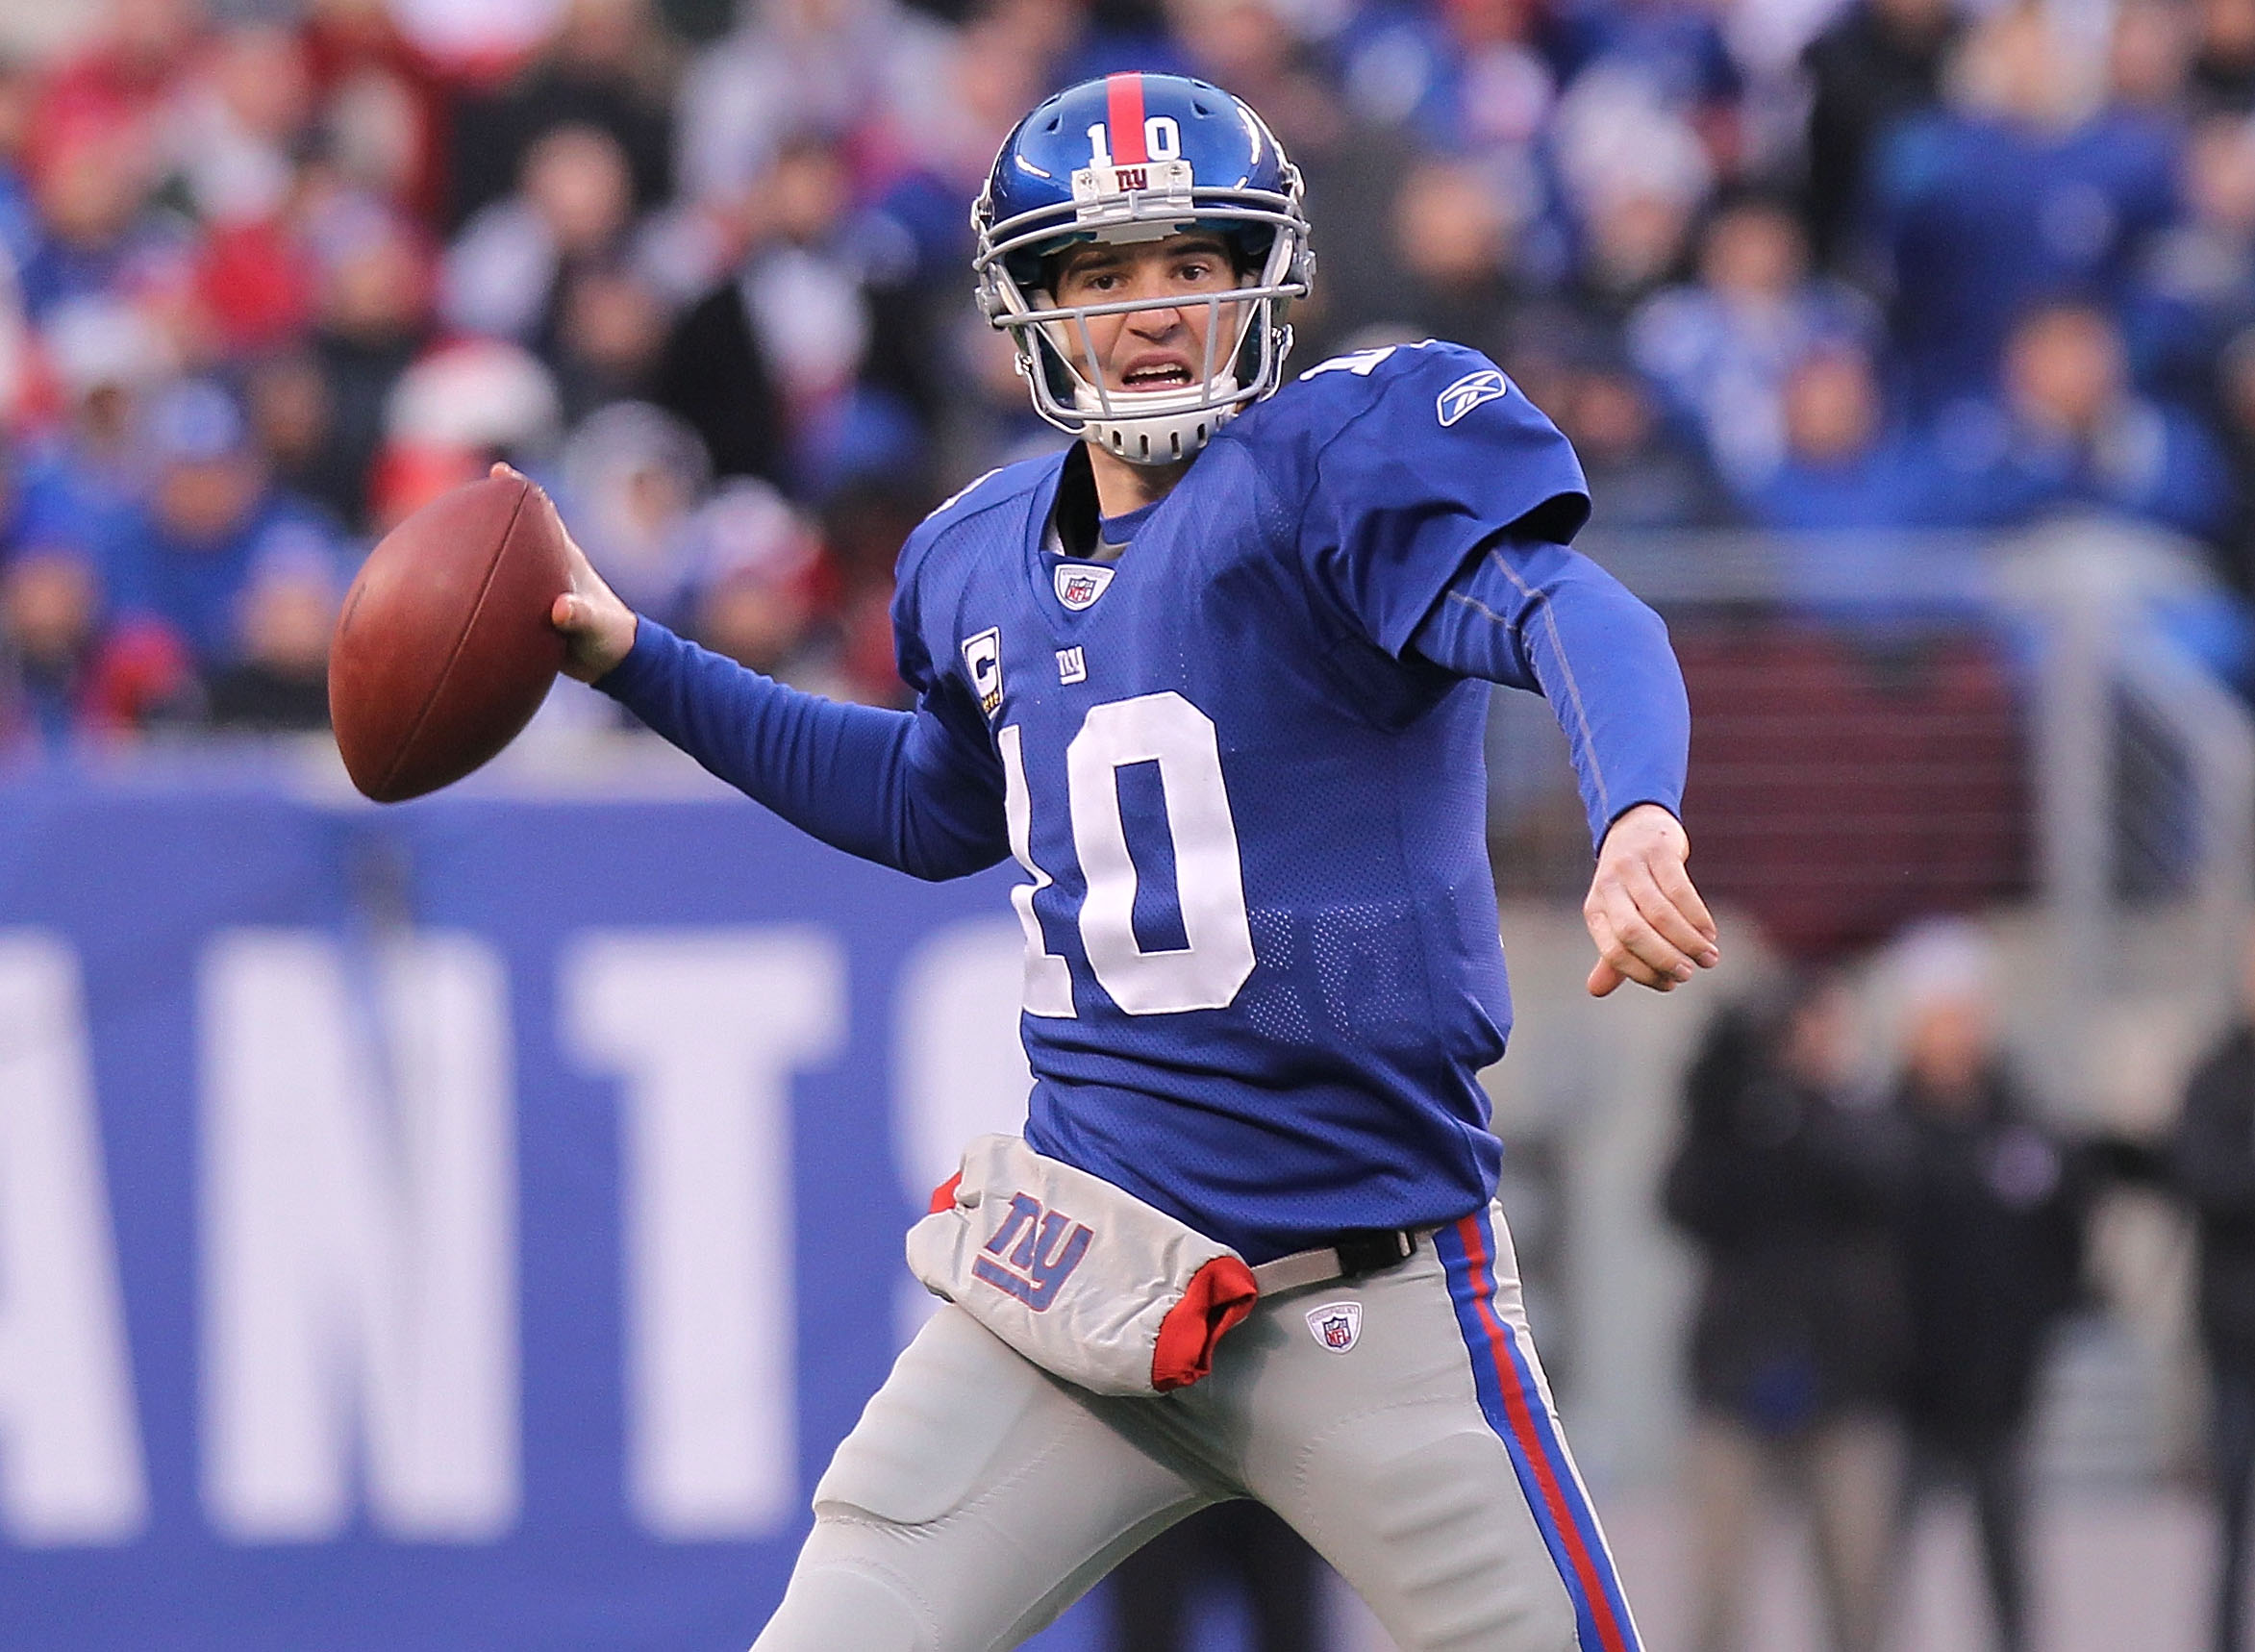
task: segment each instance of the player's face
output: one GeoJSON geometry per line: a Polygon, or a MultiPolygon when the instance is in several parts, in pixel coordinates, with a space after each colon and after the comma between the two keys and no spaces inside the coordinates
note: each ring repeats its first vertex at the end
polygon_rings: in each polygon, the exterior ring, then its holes
{"type": "Polygon", "coordinates": [[[1090,355],[1106,389],[1130,393],[1182,390],[1224,369],[1242,325],[1242,302],[1209,303],[1206,297],[1242,286],[1227,246],[1217,236],[1196,231],[1152,242],[1085,245],[1066,253],[1057,273],[1054,300],[1060,307],[1148,300],[1148,308],[1085,318],[1085,339],[1077,323],[1057,323],[1060,344],[1082,374],[1090,373],[1090,355]],[[1219,328],[1211,363],[1207,356],[1209,333],[1219,328]]]}

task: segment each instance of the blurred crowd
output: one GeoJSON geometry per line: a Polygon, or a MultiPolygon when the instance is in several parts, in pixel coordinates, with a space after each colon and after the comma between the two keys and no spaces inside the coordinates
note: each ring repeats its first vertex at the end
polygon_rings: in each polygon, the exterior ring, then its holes
{"type": "Polygon", "coordinates": [[[2208,1474],[2217,1530],[2206,1648],[2242,1652],[2248,1642],[2248,1540],[2255,1514],[2255,934],[2246,944],[2231,1016],[2187,1076],[2171,1128],[2140,1137],[2068,1130],[2008,1053],[2001,1023],[2007,985],[1985,933],[1964,919],[1926,919],[1864,967],[1795,972],[1719,1013],[1686,1078],[1684,1126],[1661,1193],[1666,1214],[1701,1254],[1701,1279],[1686,1353],[1693,1414],[1685,1470],[1697,1566],[1694,1652],[1732,1652],[1745,1644],[1751,1560],[1766,1501],[1781,1489],[1805,1512],[1832,1652],[1873,1652],[1890,1642],[1907,1534],[1930,1492],[1954,1489],[1970,1499],[1990,1612],[1987,1644],[2011,1652],[2044,1643],[2028,1542],[2037,1493],[2030,1450],[2046,1364],[2070,1314],[2102,1308],[2086,1269],[2086,1241],[2102,1194],[2129,1186],[2178,1203],[2195,1233],[2194,1316],[2209,1376],[2208,1474]],[[1874,1019],[1892,1022],[1889,1069],[1876,1073],[1869,1059],[1874,1019]]]}
{"type": "Polygon", "coordinates": [[[1306,174],[1319,264],[1297,358],[1431,334],[1487,349],[1579,445],[1604,527],[2000,528],[2076,509],[2126,513],[2194,537],[2241,590],[2255,579],[2255,0],[109,0],[90,28],[0,64],[0,726],[16,748],[161,725],[317,726],[328,620],[364,545],[418,504],[505,457],[550,485],[586,547],[630,600],[731,656],[833,695],[895,699],[886,611],[893,552],[921,512],[972,474],[1063,439],[1033,419],[1005,346],[969,306],[967,206],[1007,126],[1051,88],[1122,67],[1191,71],[1262,109],[1306,174]]]}

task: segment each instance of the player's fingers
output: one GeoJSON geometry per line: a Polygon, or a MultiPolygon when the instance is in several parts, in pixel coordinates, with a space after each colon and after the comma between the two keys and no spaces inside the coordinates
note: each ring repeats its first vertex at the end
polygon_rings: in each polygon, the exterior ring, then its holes
{"type": "MultiPolygon", "coordinates": [[[[1715,950],[1711,937],[1701,932],[1689,914],[1665,890],[1650,866],[1641,864],[1623,869],[1622,880],[1626,892],[1641,915],[1686,964],[1703,964],[1715,950]]],[[[1653,960],[1666,969],[1675,969],[1676,958],[1653,960]]]]}
{"type": "MultiPolygon", "coordinates": [[[[1671,984],[1689,979],[1694,970],[1689,957],[1658,931],[1642,913],[1631,891],[1615,879],[1599,892],[1603,911],[1617,946],[1654,977],[1645,985],[1658,985],[1663,979],[1671,984]]],[[[1634,970],[1624,969],[1634,980],[1639,978],[1634,970]]],[[[1616,959],[1616,967],[1623,967],[1616,959]]]]}
{"type": "Polygon", "coordinates": [[[1586,989],[1591,996],[1602,998],[1609,995],[1621,985],[1624,978],[1601,959],[1592,968],[1586,982],[1586,989]]]}
{"type": "Polygon", "coordinates": [[[1715,958],[1702,961],[1710,964],[1719,957],[1714,943],[1718,940],[1718,927],[1682,863],[1670,857],[1664,857],[1650,868],[1660,889],[1676,909],[1682,912],[1709,944],[1708,950],[1715,958]]]}
{"type": "Polygon", "coordinates": [[[575,632],[583,628],[586,622],[584,600],[569,592],[558,594],[552,604],[550,617],[552,626],[561,631],[575,632]]]}
{"type": "Polygon", "coordinates": [[[1658,990],[1668,990],[1678,984],[1678,978],[1641,957],[1633,936],[1638,932],[1648,946],[1659,939],[1635,914],[1634,908],[1618,890],[1611,890],[1586,914],[1602,963],[1621,977],[1658,990]]]}

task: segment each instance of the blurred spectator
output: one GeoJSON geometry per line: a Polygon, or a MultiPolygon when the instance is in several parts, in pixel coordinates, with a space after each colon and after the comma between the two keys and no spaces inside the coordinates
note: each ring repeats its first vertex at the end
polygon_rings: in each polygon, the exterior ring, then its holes
{"type": "Polygon", "coordinates": [[[233,356],[271,348],[302,332],[312,309],[313,271],[291,217],[300,194],[312,110],[310,70],[301,38],[280,27],[259,25],[230,28],[214,36],[196,73],[183,89],[183,103],[170,131],[170,165],[200,225],[194,278],[200,321],[216,334],[216,347],[233,356]]]}
{"type": "Polygon", "coordinates": [[[1817,258],[1828,267],[1841,268],[1856,261],[1850,236],[1865,203],[1872,151],[1885,131],[1901,117],[1932,107],[1939,99],[1942,65],[1961,30],[1960,13],[1950,0],[1852,0],[1807,49],[1804,60],[1810,85],[1804,208],[1817,258]]]}
{"type": "Polygon", "coordinates": [[[293,190],[312,109],[311,70],[300,37],[278,26],[253,24],[231,27],[213,36],[179,92],[179,109],[168,123],[165,148],[196,218],[205,223],[238,223],[270,218],[279,213],[293,190]]]}
{"type": "Polygon", "coordinates": [[[698,555],[709,554],[692,544],[711,525],[691,526],[711,481],[711,464],[695,433],[664,411],[646,404],[621,402],[589,416],[565,444],[560,457],[561,505],[578,541],[606,582],[634,609],[670,624],[676,619],[698,555]]]}
{"type": "Polygon", "coordinates": [[[837,638],[838,696],[870,704],[901,706],[914,700],[898,674],[889,620],[894,569],[900,546],[936,501],[909,476],[872,477],[824,502],[821,532],[839,593],[833,607],[833,625],[837,638]]]}
{"type": "Polygon", "coordinates": [[[902,306],[870,304],[859,248],[845,233],[851,196],[844,156],[827,140],[805,136],[785,144],[764,191],[767,234],[734,279],[706,296],[676,326],[658,370],[654,399],[687,420],[703,438],[719,475],[755,475],[789,488],[818,463],[817,446],[839,418],[870,360],[898,369],[915,351],[873,349],[877,330],[904,320],[902,306]]]}
{"type": "Polygon", "coordinates": [[[1734,1652],[1741,1644],[1749,1570],[1766,1478],[1781,1475],[1808,1509],[1829,1635],[1835,1652],[1874,1652],[1880,1632],[1900,1442],[1892,1414],[1907,1339],[1900,1274],[1892,1237],[1902,1196],[1902,1145],[1878,1099],[1856,1089],[1849,1001],[1840,980],[1804,977],[1771,1003],[1728,1008],[1716,1018],[1687,1080],[1685,1133],[1665,1182],[1666,1214],[1698,1243],[1705,1264],[1690,1346],[1693,1410],[1688,1484],[1697,1554],[1695,1652],[1734,1652]]]}
{"type": "Polygon", "coordinates": [[[1555,363],[1533,359],[1537,346],[1519,340],[1504,354],[1511,371],[1572,441],[1592,493],[1591,528],[1602,530],[1717,527],[1732,518],[1730,502],[1699,448],[1669,426],[1649,387],[1618,353],[1592,338],[1563,350],[1555,363]],[[1535,383],[1525,377],[1532,366],[1535,383]]]}
{"type": "Polygon", "coordinates": [[[2217,356],[2229,339],[2255,321],[2255,125],[2245,115],[2209,115],[2192,129],[2181,161],[2183,216],[2156,239],[2142,265],[2129,313],[2129,329],[2143,383],[2186,406],[2207,410],[2215,405],[2217,356]]]}
{"type": "Polygon", "coordinates": [[[2196,536],[2214,537],[2223,528],[2230,496],[2223,460],[2213,440],[2187,413],[2138,397],[2129,383],[2125,348],[2118,329],[2107,312],[2092,304],[2066,300],[2030,311],[2009,336],[2004,362],[2005,398],[2001,409],[1959,408],[1939,427],[1947,454],[1964,471],[1960,510],[1974,524],[2017,524],[2071,510],[2115,511],[2196,536]]]}
{"type": "Polygon", "coordinates": [[[2125,0],[2115,8],[2109,46],[2108,75],[2116,103],[2126,110],[2142,110],[2169,121],[2183,121],[2187,110],[2192,43],[2191,20],[2187,9],[2173,0],[2125,0]]]}
{"type": "Polygon", "coordinates": [[[2176,128],[2152,111],[2107,104],[2102,63],[2039,6],[2024,2],[1989,16],[1959,45],[1951,59],[1952,107],[1902,122],[1885,144],[1873,176],[1873,213],[1893,282],[1892,321],[1902,390],[1919,415],[1992,385],[2012,320],[2031,302],[2071,288],[2118,302],[2143,245],[2171,216],[2176,128]]]}
{"type": "Polygon", "coordinates": [[[1575,82],[1562,101],[1555,125],[1556,160],[1579,250],[1572,289],[1576,300],[1591,317],[1610,325],[1621,323],[1644,298],[1680,273],[1692,224],[1715,181],[1714,165],[1698,135],[1680,113],[1665,105],[1641,78],[1599,64],[1575,82]]]}
{"type": "Polygon", "coordinates": [[[2255,324],[2238,334],[2220,351],[2216,363],[2217,413],[2234,483],[2234,510],[2219,549],[2218,565],[2223,578],[2243,602],[2255,589],[2255,324]]]}
{"type": "Polygon", "coordinates": [[[1516,0],[1473,0],[1437,8],[1368,7],[1349,26],[1340,39],[1341,79],[1348,105],[1361,120],[1381,128],[1404,127],[1425,147],[1445,156],[1492,158],[1524,152],[1539,141],[1550,116],[1570,48],[1554,12],[1516,0]]]}
{"type": "Polygon", "coordinates": [[[343,588],[340,568],[325,545],[284,540],[263,551],[253,563],[238,601],[237,631],[228,662],[212,674],[206,691],[206,713],[214,725],[251,731],[309,731],[328,728],[327,662],[343,588]]]}
{"type": "Polygon", "coordinates": [[[5,638],[5,723],[11,745],[26,738],[49,748],[64,745],[86,726],[88,692],[99,633],[101,598],[99,576],[91,557],[80,549],[58,543],[29,547],[13,556],[0,572],[0,635],[5,638]]]}
{"type": "Polygon", "coordinates": [[[195,682],[186,651],[168,629],[147,621],[110,622],[95,557],[78,545],[56,539],[29,541],[0,565],[0,746],[62,749],[86,737],[121,732],[152,720],[193,714],[195,682]]]}
{"type": "Polygon", "coordinates": [[[946,131],[947,38],[941,25],[890,0],[764,0],[744,9],[742,27],[699,57],[684,84],[677,117],[680,185],[688,199],[726,212],[743,211],[791,140],[814,133],[838,141],[869,135],[880,113],[904,132],[946,131]]]}
{"type": "Polygon", "coordinates": [[[464,331],[524,343],[553,363],[563,288],[574,271],[617,263],[629,256],[633,223],[632,183],[625,157],[614,138],[592,125],[569,125],[551,129],[526,151],[515,193],[486,208],[471,220],[446,253],[441,280],[441,311],[448,323],[464,331]]]}
{"type": "Polygon", "coordinates": [[[1196,1608],[1204,1592],[1216,1584],[1239,1590],[1246,1605],[1252,1630],[1246,1652],[1325,1652],[1331,1641],[1323,1597],[1324,1565],[1304,1539],[1279,1516],[1260,1503],[1239,1500],[1207,1507],[1168,1528],[1124,1559],[1109,1577],[1105,1589],[1112,1652],[1191,1652],[1196,1608]]]}
{"type": "Polygon", "coordinates": [[[1725,203],[1714,213],[1701,238],[1697,283],[1671,288],[1654,296],[1631,318],[1629,338],[1637,364],[1664,389],[1675,413],[1696,432],[1725,481],[1741,489],[1758,486],[1784,459],[1784,383],[1792,366],[1818,342],[1870,338],[1877,320],[1861,295],[1837,283],[1809,275],[1809,251],[1801,226],[1781,199],[1747,194],[1725,203]]]}
{"type": "Polygon", "coordinates": [[[401,35],[415,52],[431,61],[442,78],[458,85],[491,85],[504,78],[554,34],[567,0],[384,0],[401,35]]]}
{"type": "Polygon", "coordinates": [[[1518,207],[1501,198],[1490,176],[1468,163],[1429,159],[1413,166],[1401,181],[1391,210],[1391,308],[1379,319],[1413,338],[1433,337],[1472,345],[1492,356],[1500,353],[1499,334],[1514,305],[1513,240],[1518,207]]]}
{"type": "Polygon", "coordinates": [[[320,214],[313,227],[318,268],[315,319],[307,347],[320,379],[319,443],[296,470],[299,485],[358,530],[370,520],[369,474],[385,440],[388,404],[428,338],[432,281],[426,251],[412,226],[391,211],[363,197],[347,196],[320,214]]]}
{"type": "Polygon", "coordinates": [[[237,657],[240,605],[253,568],[287,546],[305,555],[336,558],[341,553],[333,532],[309,506],[275,489],[242,413],[227,391],[214,383],[199,379],[169,388],[150,409],[143,434],[153,472],[146,502],[126,517],[108,556],[115,601],[122,612],[161,621],[181,638],[202,673],[215,672],[237,657]]]}
{"type": "MultiPolygon", "coordinates": [[[[1717,176],[1736,178],[1741,161],[1740,103],[1744,77],[1725,39],[1716,12],[1707,6],[1677,0],[1620,0],[1611,6],[1580,8],[1570,15],[1568,48],[1569,72],[1578,79],[1594,68],[1641,83],[1656,103],[1686,121],[1698,137],[1717,176]]],[[[1517,13],[1522,5],[1509,0],[1479,9],[1517,13]]]]}
{"type": "Polygon", "coordinates": [[[700,644],[749,667],[809,690],[849,698],[811,634],[820,553],[819,539],[772,488],[757,481],[741,480],[729,484],[698,511],[686,531],[690,556],[689,632],[700,644]]]}
{"type": "Polygon", "coordinates": [[[2195,96],[2203,105],[2242,113],[2255,113],[2255,0],[2194,0],[2194,45],[2191,80],[2195,96]]]}
{"type": "Polygon", "coordinates": [[[446,158],[442,153],[448,96],[433,64],[405,40],[383,0],[308,0],[302,34],[320,105],[316,122],[318,155],[346,187],[368,191],[393,207],[433,219],[439,210],[446,158]]]}
{"type": "Polygon", "coordinates": [[[38,240],[38,221],[30,191],[29,160],[38,78],[31,65],[0,57],[0,255],[19,269],[38,240]]]}
{"type": "Polygon", "coordinates": [[[1971,1490],[1999,1652],[2022,1652],[2030,1643],[2026,1551],[2026,1434],[2045,1334],[2074,1301],[2090,1188],[2070,1145],[2031,1112],[2000,1056],[1994,1021],[1993,962],[1985,939],[1963,920],[1936,920],[1906,937],[1895,959],[1907,1005],[1904,1067],[1895,1092],[1912,1139],[1910,1187],[1900,1228],[1912,1337],[1904,1404],[1912,1440],[1910,1497],[1942,1483],[1962,1482],[1971,1490]]]}
{"type": "Polygon", "coordinates": [[[139,312],[113,302],[83,300],[60,307],[51,316],[40,340],[62,402],[61,420],[24,453],[19,481],[23,511],[37,533],[90,547],[109,543],[146,488],[146,465],[138,439],[147,398],[173,367],[169,342],[139,312]]]}
{"type": "Polygon", "coordinates": [[[379,535],[441,493],[486,475],[491,463],[504,460],[531,472],[542,471],[561,436],[561,404],[554,378],[530,352],[496,340],[464,340],[430,353],[402,375],[386,406],[386,441],[368,474],[368,527],[379,535]]]}
{"type": "Polygon", "coordinates": [[[327,498],[330,423],[329,392],[318,363],[309,352],[295,350],[264,356],[248,363],[244,378],[244,403],[256,444],[264,453],[277,483],[328,506],[340,521],[358,518],[363,499],[353,493],[337,502],[327,498]]]}
{"type": "Polygon", "coordinates": [[[1817,346],[1795,363],[1782,388],[1784,453],[1782,463],[1741,496],[1750,515],[1766,528],[1817,531],[1906,528],[1929,525],[1942,508],[1942,475],[1933,458],[1888,425],[1873,360],[1860,344],[1842,340],[1817,346]]]}
{"type": "Polygon", "coordinates": [[[995,153],[1015,121],[1043,94],[1042,64],[1033,53],[1023,30],[1004,13],[975,18],[949,41],[944,63],[950,95],[945,104],[948,118],[934,131],[896,135],[891,143],[901,151],[902,172],[888,184],[877,203],[877,214],[890,232],[905,239],[915,282],[939,288],[932,300],[951,310],[964,307],[963,278],[974,251],[967,206],[983,187],[995,153]]]}
{"type": "Polygon", "coordinates": [[[536,60],[499,92],[463,99],[455,121],[452,217],[459,224],[515,188],[527,152],[551,131],[566,125],[593,128],[611,137],[627,164],[636,209],[646,213],[661,206],[672,187],[671,55],[647,0],[567,0],[558,31],[536,60]]]}
{"type": "Polygon", "coordinates": [[[57,307],[74,300],[130,301],[155,313],[177,315],[189,286],[191,245],[188,225],[174,214],[144,210],[156,182],[156,153],[148,130],[110,110],[62,114],[36,130],[32,149],[32,186],[40,230],[19,272],[24,308],[35,322],[42,322],[57,307]]]}
{"type": "Polygon", "coordinates": [[[2173,1181],[2193,1211],[2198,1239],[2198,1322],[2211,1383],[2211,1464],[2218,1525],[2211,1645],[2215,1652],[2241,1652],[2246,1643],[2246,1563],[2251,1493],[2255,1493],[2255,938],[2242,956],[2239,997],[2234,1023],[2207,1052],[2189,1080],[2172,1146],[2173,1181]]]}
{"type": "Polygon", "coordinates": [[[92,115],[132,128],[137,140],[147,145],[172,111],[181,77],[194,62],[206,26],[206,9],[200,0],[110,0],[103,28],[80,50],[45,76],[37,113],[37,124],[43,132],[92,115]]]}

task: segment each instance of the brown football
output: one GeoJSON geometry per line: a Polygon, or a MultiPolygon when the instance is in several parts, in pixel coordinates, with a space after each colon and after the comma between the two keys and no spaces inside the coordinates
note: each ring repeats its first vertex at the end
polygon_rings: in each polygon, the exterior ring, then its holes
{"type": "Polygon", "coordinates": [[[445,493],[400,522],[372,551],[345,597],[332,644],[328,695],[337,743],[355,786],[369,798],[388,803],[419,796],[462,778],[493,757],[520,732],[543,701],[565,659],[564,641],[548,621],[553,602],[570,584],[564,528],[545,493],[519,476],[489,477],[445,493]]]}

